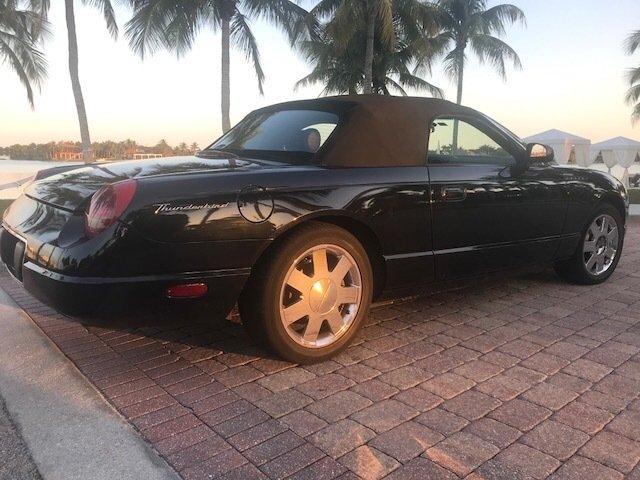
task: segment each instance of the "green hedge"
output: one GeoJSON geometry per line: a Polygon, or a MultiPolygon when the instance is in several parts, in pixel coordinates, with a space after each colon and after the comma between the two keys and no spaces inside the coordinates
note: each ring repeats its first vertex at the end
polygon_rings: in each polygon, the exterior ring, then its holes
{"type": "Polygon", "coordinates": [[[640,189],[636,188],[632,188],[634,189],[629,189],[629,191],[630,203],[635,204],[640,204],[640,189]]]}

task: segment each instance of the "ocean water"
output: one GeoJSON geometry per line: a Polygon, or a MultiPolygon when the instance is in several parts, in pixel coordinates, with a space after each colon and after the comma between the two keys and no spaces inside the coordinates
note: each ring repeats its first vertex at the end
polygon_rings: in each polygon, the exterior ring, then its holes
{"type": "Polygon", "coordinates": [[[18,160],[0,160],[0,199],[16,199],[22,192],[23,186],[16,186],[16,182],[20,182],[32,176],[40,170],[57,166],[74,165],[82,165],[82,163],[76,162],[40,161],[18,160]]]}

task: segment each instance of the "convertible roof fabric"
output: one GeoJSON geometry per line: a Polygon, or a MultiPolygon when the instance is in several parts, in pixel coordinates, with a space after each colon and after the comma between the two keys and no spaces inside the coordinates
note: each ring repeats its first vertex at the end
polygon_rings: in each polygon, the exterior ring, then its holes
{"type": "Polygon", "coordinates": [[[456,114],[478,114],[474,110],[443,100],[418,97],[398,97],[378,95],[349,95],[288,102],[270,106],[260,110],[304,109],[333,111],[341,117],[339,126],[315,156],[320,165],[328,167],[374,167],[425,166],[428,142],[429,125],[437,116],[456,114]]]}

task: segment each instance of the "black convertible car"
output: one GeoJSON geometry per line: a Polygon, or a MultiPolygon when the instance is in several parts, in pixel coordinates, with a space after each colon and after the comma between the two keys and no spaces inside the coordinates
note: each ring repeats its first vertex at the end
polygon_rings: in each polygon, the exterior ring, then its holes
{"type": "Polygon", "coordinates": [[[441,100],[376,96],[346,96],[285,103],[256,110],[220,139],[194,157],[97,164],[81,168],[43,172],[9,208],[2,219],[1,259],[27,290],[64,310],[79,305],[95,305],[115,290],[137,301],[146,298],[208,303],[215,313],[226,315],[236,302],[249,331],[284,357],[297,362],[319,361],[343,349],[357,332],[373,298],[403,294],[424,284],[534,263],[552,262],[560,276],[576,283],[597,284],[613,273],[622,251],[628,205],[625,189],[614,177],[597,171],[554,164],[552,150],[542,145],[526,145],[508,130],[476,111],[441,100]]]}

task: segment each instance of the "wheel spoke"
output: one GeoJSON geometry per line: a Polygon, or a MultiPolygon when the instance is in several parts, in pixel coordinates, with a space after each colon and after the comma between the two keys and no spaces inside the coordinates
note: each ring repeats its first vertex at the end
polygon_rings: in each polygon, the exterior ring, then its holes
{"type": "Polygon", "coordinates": [[[343,304],[352,304],[357,302],[358,295],[359,291],[359,287],[350,286],[352,287],[340,287],[338,294],[338,303],[342,305],[343,304]]]}
{"type": "Polygon", "coordinates": [[[323,320],[320,316],[316,315],[310,315],[305,330],[303,337],[304,340],[310,342],[314,342],[317,340],[323,320]]]}
{"type": "Polygon", "coordinates": [[[334,309],[327,315],[326,319],[331,329],[334,334],[338,333],[343,326],[344,325],[342,316],[339,310],[334,309]]]}
{"type": "Polygon", "coordinates": [[[312,279],[299,270],[295,269],[291,273],[289,278],[286,283],[298,291],[303,294],[307,294],[311,287],[313,283],[312,279]]]}
{"type": "Polygon", "coordinates": [[[328,270],[327,257],[327,249],[320,249],[313,252],[313,260],[314,278],[323,278],[327,276],[329,272],[328,270]]]}
{"type": "Polygon", "coordinates": [[[283,310],[284,320],[287,325],[289,325],[299,320],[310,313],[307,300],[301,299],[299,301],[283,310]]]}
{"type": "Polygon", "coordinates": [[[607,240],[611,243],[615,245],[617,245],[618,239],[618,232],[617,227],[613,227],[610,232],[609,231],[606,235],[607,240]]]}
{"type": "Polygon", "coordinates": [[[594,253],[596,250],[596,241],[594,240],[590,241],[585,241],[584,246],[584,252],[587,253],[594,253]]]}
{"type": "Polygon", "coordinates": [[[586,266],[588,271],[592,271],[595,264],[596,264],[597,256],[594,254],[593,253],[587,262],[586,261],[586,266]]]}
{"type": "Polygon", "coordinates": [[[597,272],[601,272],[602,271],[604,267],[605,259],[603,255],[601,255],[597,257],[596,262],[596,270],[597,272]]]}
{"type": "Polygon", "coordinates": [[[342,256],[334,268],[331,273],[331,278],[336,284],[341,285],[344,278],[349,271],[351,267],[351,263],[346,256],[342,256]]]}
{"type": "Polygon", "coordinates": [[[606,248],[604,255],[612,261],[615,257],[616,253],[616,250],[610,246],[606,248]]]}
{"type": "Polygon", "coordinates": [[[600,222],[599,228],[599,232],[601,233],[605,233],[606,232],[607,224],[608,224],[607,219],[603,217],[600,222]]]}

